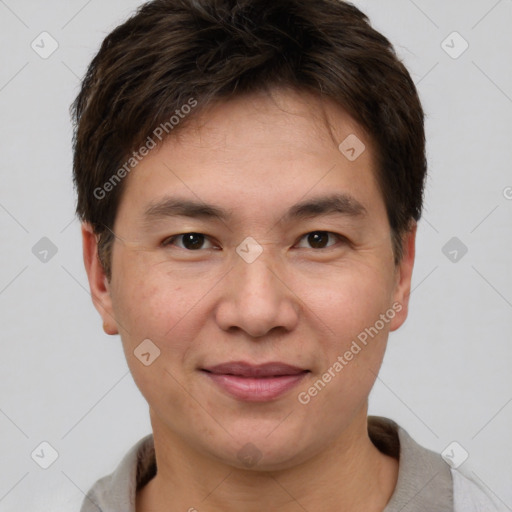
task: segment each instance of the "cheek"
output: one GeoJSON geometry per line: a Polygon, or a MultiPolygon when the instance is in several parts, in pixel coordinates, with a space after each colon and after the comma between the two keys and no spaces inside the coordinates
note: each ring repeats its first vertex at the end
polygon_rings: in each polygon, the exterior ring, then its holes
{"type": "MultiPolygon", "coordinates": [[[[393,283],[390,275],[378,267],[363,266],[357,269],[343,269],[339,271],[334,270],[327,279],[313,287],[308,287],[306,304],[315,312],[325,325],[332,338],[336,339],[343,345],[355,338],[367,328],[371,328],[390,307],[393,289],[393,283]]],[[[386,323],[384,329],[378,329],[387,331],[390,324],[386,323]]]]}
{"type": "Polygon", "coordinates": [[[327,410],[331,419],[330,430],[333,435],[348,424],[350,420],[366,403],[367,398],[373,386],[384,356],[389,328],[391,324],[391,314],[386,318],[387,322],[380,319],[380,315],[390,311],[390,290],[387,282],[382,280],[382,274],[370,272],[368,268],[364,273],[332,280],[328,287],[323,287],[318,294],[309,295],[311,310],[317,313],[325,327],[323,331],[327,335],[317,338],[322,353],[321,362],[317,367],[314,378],[307,384],[311,387],[301,389],[300,403],[306,407],[310,414],[309,418],[324,418],[327,410]]]}
{"type": "Polygon", "coordinates": [[[126,261],[118,278],[113,302],[125,353],[128,363],[141,390],[147,389],[149,393],[153,387],[160,388],[164,381],[172,388],[174,382],[171,376],[186,373],[191,370],[189,356],[194,350],[202,327],[207,320],[208,310],[207,295],[219,277],[194,274],[190,276],[185,272],[170,271],[168,267],[150,267],[126,261]],[[154,364],[155,368],[149,373],[134,354],[134,352],[145,339],[151,340],[159,349],[159,355],[154,364]]]}
{"type": "Polygon", "coordinates": [[[121,328],[127,339],[134,343],[140,338],[154,338],[163,342],[166,336],[170,336],[180,321],[190,313],[198,299],[207,290],[200,280],[189,282],[181,275],[155,263],[151,256],[143,253],[135,254],[129,253],[124,259],[120,258],[113,302],[116,318],[122,324],[121,328]]]}
{"type": "Polygon", "coordinates": [[[183,363],[197,335],[198,320],[193,306],[198,302],[197,293],[167,276],[152,276],[139,272],[129,274],[116,289],[116,296],[114,301],[116,318],[119,323],[124,353],[135,383],[149,404],[157,408],[162,407],[164,411],[171,404],[177,411],[186,403],[186,395],[179,383],[183,381],[183,363]],[[151,355],[146,358],[147,366],[142,355],[147,352],[151,355]],[[143,352],[139,347],[146,347],[143,352]]]}

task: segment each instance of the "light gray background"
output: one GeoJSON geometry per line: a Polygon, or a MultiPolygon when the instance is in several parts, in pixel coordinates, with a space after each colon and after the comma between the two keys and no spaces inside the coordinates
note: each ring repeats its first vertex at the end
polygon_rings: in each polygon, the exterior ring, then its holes
{"type": "MultiPolygon", "coordinates": [[[[71,178],[71,131],[68,108],[78,91],[79,80],[103,38],[140,3],[134,0],[72,0],[68,1],[0,0],[0,65],[1,153],[0,223],[2,238],[0,277],[1,337],[0,378],[0,511],[77,511],[86,491],[96,479],[112,471],[126,451],[150,429],[147,406],[129,374],[119,338],[103,335],[100,318],[92,306],[82,261],[79,225],[74,218],[75,199],[71,178]],[[44,471],[30,456],[43,440],[49,442],[60,454],[55,463],[44,471]],[[48,59],[42,59],[30,46],[43,30],[49,32],[60,46],[48,59]],[[59,251],[45,263],[37,259],[31,248],[46,235],[59,251]]],[[[389,416],[402,424],[417,441],[439,452],[455,440],[470,454],[462,468],[512,511],[512,373],[512,255],[512,0],[451,1],[397,0],[382,2],[363,0],[354,3],[368,13],[374,25],[392,41],[416,81],[428,118],[426,123],[430,172],[426,192],[425,211],[419,227],[410,314],[407,323],[391,336],[382,371],[371,396],[371,413],[389,416]],[[454,60],[440,45],[455,30],[470,44],[468,50],[454,60]],[[442,247],[455,235],[469,251],[455,263],[443,254],[442,247]]],[[[447,41],[454,52],[462,46],[452,38],[447,41]]]]}

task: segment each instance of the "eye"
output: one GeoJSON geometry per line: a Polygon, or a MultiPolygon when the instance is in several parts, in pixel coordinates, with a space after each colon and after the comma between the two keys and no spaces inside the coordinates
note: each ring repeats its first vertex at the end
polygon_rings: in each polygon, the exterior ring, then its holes
{"type": "MultiPolygon", "coordinates": [[[[301,241],[305,239],[309,243],[311,248],[318,249],[322,249],[330,247],[336,244],[336,240],[341,241],[347,240],[343,236],[333,233],[325,231],[314,231],[304,235],[301,239],[301,241]],[[335,241],[333,243],[329,243],[329,237],[335,241]]],[[[304,247],[304,245],[299,245],[299,247],[304,247]]]]}
{"type": "Polygon", "coordinates": [[[181,248],[192,251],[196,251],[202,249],[210,249],[214,247],[212,243],[209,240],[206,235],[199,233],[191,232],[172,236],[168,238],[162,242],[162,246],[166,247],[169,246],[176,245],[181,248]],[[204,247],[205,242],[210,246],[204,247]],[[178,243],[174,242],[178,241],[178,243]]]}

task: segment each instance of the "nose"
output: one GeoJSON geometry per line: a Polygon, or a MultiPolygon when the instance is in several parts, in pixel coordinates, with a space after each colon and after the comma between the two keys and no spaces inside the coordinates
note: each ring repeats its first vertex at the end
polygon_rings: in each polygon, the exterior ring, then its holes
{"type": "Polygon", "coordinates": [[[283,272],[278,272],[278,265],[272,265],[264,253],[255,261],[249,264],[241,258],[235,261],[235,266],[227,275],[223,281],[222,295],[215,311],[217,324],[225,331],[243,331],[248,335],[255,338],[265,336],[273,330],[278,331],[292,331],[298,323],[300,308],[300,301],[287,282],[283,272]]]}

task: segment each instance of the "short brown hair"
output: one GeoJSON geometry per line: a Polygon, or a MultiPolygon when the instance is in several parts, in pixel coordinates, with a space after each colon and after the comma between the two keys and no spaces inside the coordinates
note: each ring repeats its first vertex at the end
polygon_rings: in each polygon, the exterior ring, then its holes
{"type": "Polygon", "coordinates": [[[426,170],[424,115],[414,83],[387,38],[372,28],[365,14],[349,3],[338,0],[154,0],[141,6],[133,16],[106,37],[88,69],[80,91],[72,106],[74,125],[74,182],[78,192],[77,213],[81,220],[90,222],[99,238],[99,256],[109,279],[111,275],[110,249],[113,237],[111,233],[124,182],[112,183],[113,175],[158,126],[167,126],[165,136],[172,134],[169,119],[193,98],[198,107],[174,128],[180,129],[211,102],[228,100],[234,96],[285,87],[308,92],[331,99],[345,109],[368,133],[376,150],[377,180],[383,196],[392,233],[395,264],[402,260],[402,236],[410,229],[411,221],[420,219],[426,170]],[[97,193],[110,179],[109,193],[99,198],[97,193]]]}

